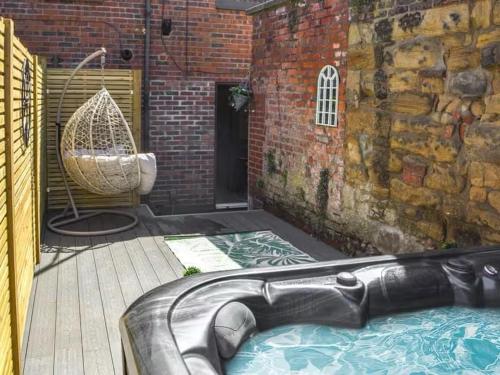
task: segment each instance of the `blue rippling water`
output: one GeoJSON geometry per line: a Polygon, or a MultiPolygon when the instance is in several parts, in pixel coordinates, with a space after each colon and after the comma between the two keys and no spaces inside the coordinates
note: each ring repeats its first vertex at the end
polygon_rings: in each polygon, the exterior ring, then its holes
{"type": "Polygon", "coordinates": [[[335,328],[317,325],[293,325],[283,326],[259,333],[245,342],[235,357],[225,364],[226,375],[244,374],[262,375],[311,374],[395,374],[399,375],[410,374],[500,374],[500,309],[476,309],[460,307],[444,307],[371,319],[364,329],[353,329],[335,328]]]}

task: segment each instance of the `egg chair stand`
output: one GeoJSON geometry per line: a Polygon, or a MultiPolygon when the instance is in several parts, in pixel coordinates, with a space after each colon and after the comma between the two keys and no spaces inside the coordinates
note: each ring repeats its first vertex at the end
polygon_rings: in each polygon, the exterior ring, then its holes
{"type": "MultiPolygon", "coordinates": [[[[61,137],[61,113],[65,94],[72,80],[78,71],[88,63],[96,58],[101,57],[101,65],[102,75],[104,69],[106,50],[102,48],[87,57],[75,68],[66,82],[59,100],[56,118],[56,149],[57,161],[68,198],[68,204],[62,213],[51,218],[47,224],[49,229],[59,234],[71,236],[96,236],[113,234],[125,231],[130,229],[137,225],[138,221],[138,217],[133,213],[112,209],[105,209],[79,210],[76,205],[66,174],[68,172],[63,161],[63,157],[61,149],[62,140],[61,137]],[[110,215],[125,218],[126,224],[107,229],[99,230],[72,230],[65,227],[71,224],[75,224],[100,215],[110,215]]],[[[81,187],[87,188],[85,176],[81,176],[83,183],[73,178],[81,187]]],[[[127,134],[131,137],[131,133],[122,114],[119,110],[117,111],[125,123],[127,134]]],[[[137,156],[137,151],[133,142],[133,138],[131,138],[132,143],[132,150],[137,156]]],[[[105,194],[96,188],[94,192],[99,192],[105,194]]],[[[103,76],[103,91],[104,89],[104,74],[103,76]]],[[[108,120],[110,116],[108,113],[108,120]]]]}

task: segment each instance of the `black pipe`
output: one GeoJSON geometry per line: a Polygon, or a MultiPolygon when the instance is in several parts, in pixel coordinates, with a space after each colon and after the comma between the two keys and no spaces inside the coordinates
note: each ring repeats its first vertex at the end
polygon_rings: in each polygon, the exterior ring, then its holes
{"type": "Polygon", "coordinates": [[[142,152],[149,152],[149,136],[150,114],[150,54],[151,32],[151,16],[152,12],[151,5],[151,0],[145,0],[145,30],[144,53],[143,85],[143,112],[142,137],[142,152]]]}
{"type": "Polygon", "coordinates": [[[189,46],[189,0],[186,0],[185,7],[185,34],[184,38],[185,38],[184,44],[185,50],[184,52],[185,56],[185,69],[184,76],[186,79],[189,75],[189,55],[188,57],[189,46]]]}

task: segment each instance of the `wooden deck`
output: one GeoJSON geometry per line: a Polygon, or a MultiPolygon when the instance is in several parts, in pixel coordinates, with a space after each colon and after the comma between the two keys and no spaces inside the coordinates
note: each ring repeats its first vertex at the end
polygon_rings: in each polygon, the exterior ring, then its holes
{"type": "MultiPolygon", "coordinates": [[[[162,236],[167,234],[198,233],[208,234],[269,229],[319,261],[343,258],[339,252],[270,214],[264,211],[248,211],[164,217],[153,217],[145,207],[136,210],[140,217],[140,224],[128,232],[109,236],[81,238],[61,236],[46,230],[41,262],[36,271],[24,344],[24,375],[60,374],[122,374],[122,361],[118,321],[125,308],[144,293],[159,285],[180,278],[184,269],[166,245],[162,236]]],[[[106,218],[84,224],[92,228],[107,225],[106,218]]]]}

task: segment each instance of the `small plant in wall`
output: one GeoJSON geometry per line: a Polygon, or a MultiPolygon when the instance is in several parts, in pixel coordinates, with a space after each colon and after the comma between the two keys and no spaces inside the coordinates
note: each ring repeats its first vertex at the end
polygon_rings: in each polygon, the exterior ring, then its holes
{"type": "Polygon", "coordinates": [[[229,102],[232,108],[236,111],[242,110],[246,108],[250,100],[252,93],[248,82],[245,82],[238,85],[239,86],[234,86],[229,89],[230,93],[229,98],[229,102]]]}
{"type": "Polygon", "coordinates": [[[306,6],[307,4],[306,5],[306,0],[289,0],[290,3],[295,6],[302,8],[306,6]]]}
{"type": "Polygon", "coordinates": [[[359,13],[363,11],[366,8],[373,5],[373,0],[350,0],[350,2],[349,4],[352,10],[353,8],[354,12],[359,13]]]}
{"type": "Polygon", "coordinates": [[[278,168],[276,163],[276,159],[274,150],[270,150],[265,154],[267,165],[267,173],[270,175],[274,174],[278,172],[278,168]]]}
{"type": "Polygon", "coordinates": [[[458,247],[458,244],[455,242],[454,242],[445,241],[441,243],[441,249],[453,249],[458,247]]]}
{"type": "Polygon", "coordinates": [[[263,190],[265,186],[265,185],[264,181],[260,178],[258,179],[257,179],[256,183],[256,187],[261,190],[263,190]]]}
{"type": "Polygon", "coordinates": [[[288,181],[288,172],[287,170],[283,170],[281,174],[282,183],[284,188],[286,188],[288,181]]]}
{"type": "Polygon", "coordinates": [[[316,192],[316,202],[318,210],[318,213],[321,219],[326,218],[329,196],[329,188],[330,172],[328,168],[323,168],[320,173],[320,176],[316,192]]]}

